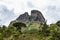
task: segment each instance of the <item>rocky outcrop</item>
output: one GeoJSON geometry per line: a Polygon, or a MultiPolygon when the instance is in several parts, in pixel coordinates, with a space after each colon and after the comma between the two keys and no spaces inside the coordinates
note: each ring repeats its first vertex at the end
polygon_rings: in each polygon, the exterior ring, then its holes
{"type": "Polygon", "coordinates": [[[22,21],[27,21],[29,18],[28,12],[25,12],[25,13],[19,16],[16,20],[21,22],[22,21]]]}
{"type": "Polygon", "coordinates": [[[34,21],[45,22],[45,19],[40,11],[36,10],[32,10],[31,13],[31,15],[28,14],[28,12],[26,12],[18,17],[16,20],[21,22],[28,21],[34,21]]]}

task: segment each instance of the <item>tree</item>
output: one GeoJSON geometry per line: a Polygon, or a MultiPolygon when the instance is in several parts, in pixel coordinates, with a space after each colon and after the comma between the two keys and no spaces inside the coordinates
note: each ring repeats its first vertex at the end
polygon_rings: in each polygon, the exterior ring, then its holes
{"type": "Polygon", "coordinates": [[[21,27],[26,27],[26,24],[25,24],[21,22],[16,22],[12,24],[14,25],[13,26],[17,28],[18,31],[19,29],[21,33],[21,27]]]}
{"type": "Polygon", "coordinates": [[[57,21],[56,24],[58,26],[60,26],[60,21],[57,21]]]}
{"type": "Polygon", "coordinates": [[[59,27],[55,24],[51,24],[49,28],[50,32],[51,40],[59,40],[60,38],[60,27],[59,27]]]}
{"type": "Polygon", "coordinates": [[[47,26],[46,22],[43,24],[42,31],[43,32],[45,36],[49,36],[50,32],[48,29],[48,24],[47,26]]]}
{"type": "Polygon", "coordinates": [[[5,24],[4,26],[3,24],[2,29],[5,30],[6,28],[5,24]]]}

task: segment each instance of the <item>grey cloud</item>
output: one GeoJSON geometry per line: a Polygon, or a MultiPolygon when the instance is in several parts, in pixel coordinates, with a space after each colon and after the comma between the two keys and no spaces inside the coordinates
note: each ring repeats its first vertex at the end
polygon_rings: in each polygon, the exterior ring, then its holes
{"type": "Polygon", "coordinates": [[[52,23],[56,22],[56,21],[60,20],[60,7],[54,6],[48,6],[47,10],[46,15],[48,18],[49,21],[50,19],[52,23]],[[53,21],[52,22],[52,20],[53,20],[53,21]]]}
{"type": "Polygon", "coordinates": [[[28,1],[27,4],[28,7],[33,8],[35,6],[31,3],[33,2],[28,1]]]}
{"type": "Polygon", "coordinates": [[[1,4],[0,10],[1,18],[0,16],[1,21],[0,24],[1,24],[5,25],[3,24],[8,25],[11,20],[14,19],[15,15],[14,16],[14,11],[13,10],[9,10],[6,6],[2,5],[1,4]]]}

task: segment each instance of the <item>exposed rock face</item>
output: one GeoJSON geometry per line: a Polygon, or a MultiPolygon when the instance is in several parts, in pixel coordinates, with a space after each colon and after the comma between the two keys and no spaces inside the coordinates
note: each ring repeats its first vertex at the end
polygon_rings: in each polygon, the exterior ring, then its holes
{"type": "Polygon", "coordinates": [[[45,22],[45,19],[40,11],[36,10],[32,10],[31,13],[31,15],[28,15],[28,12],[26,12],[18,17],[16,20],[21,22],[26,21],[34,21],[45,22]]]}
{"type": "Polygon", "coordinates": [[[19,21],[27,21],[29,18],[28,12],[25,12],[25,13],[19,16],[16,20],[19,21]]]}

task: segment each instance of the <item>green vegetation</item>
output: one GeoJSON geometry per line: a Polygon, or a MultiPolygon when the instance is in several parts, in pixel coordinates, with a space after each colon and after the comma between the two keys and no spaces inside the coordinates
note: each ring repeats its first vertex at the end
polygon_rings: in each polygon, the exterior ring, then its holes
{"type": "Polygon", "coordinates": [[[53,24],[48,25],[45,23],[41,23],[33,22],[24,24],[26,23],[16,22],[15,22],[7,27],[4,25],[1,27],[0,28],[0,40],[60,40],[60,21],[57,22],[53,24]]]}

